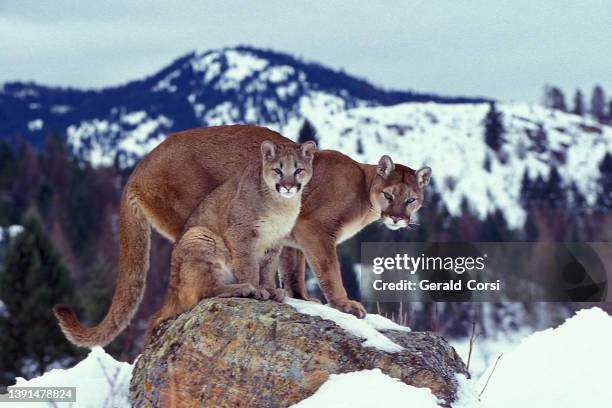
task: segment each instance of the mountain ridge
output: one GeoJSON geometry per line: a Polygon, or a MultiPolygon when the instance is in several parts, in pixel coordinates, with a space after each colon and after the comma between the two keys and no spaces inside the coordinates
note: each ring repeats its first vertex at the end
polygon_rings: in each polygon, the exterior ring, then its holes
{"type": "MultiPolygon", "coordinates": [[[[207,51],[193,51],[179,57],[150,75],[118,85],[94,89],[82,89],[70,87],[47,86],[33,82],[8,82],[0,85],[0,138],[12,140],[18,134],[38,148],[42,147],[46,135],[50,133],[66,134],[69,127],[85,121],[112,117],[112,108],[123,108],[126,112],[142,110],[162,114],[171,122],[164,131],[171,132],[208,124],[192,112],[194,103],[204,105],[209,109],[228,101],[239,107],[251,96],[256,101],[266,99],[266,89],[245,89],[248,83],[241,87],[243,81],[250,83],[253,78],[244,77],[233,87],[228,82],[221,88],[215,86],[224,78],[207,77],[213,68],[218,66],[221,73],[231,71],[231,59],[241,55],[243,61],[249,56],[268,63],[266,69],[277,67],[286,67],[287,78],[276,78],[279,84],[291,80],[290,68],[294,71],[294,81],[301,73],[308,89],[298,89],[294,99],[288,95],[279,103],[280,97],[276,101],[284,111],[291,111],[294,104],[303,91],[311,90],[329,93],[344,99],[348,108],[363,103],[373,105],[391,105],[396,103],[434,101],[440,103],[462,103],[487,101],[485,98],[449,97],[411,91],[386,90],[367,81],[313,62],[307,62],[285,53],[247,46],[239,46],[207,51]],[[186,100],[191,95],[195,95],[193,101],[186,100]],[[208,78],[209,82],[201,81],[208,78]]],[[[242,123],[256,118],[268,122],[282,119],[282,115],[261,109],[257,118],[237,117],[242,123]]]]}

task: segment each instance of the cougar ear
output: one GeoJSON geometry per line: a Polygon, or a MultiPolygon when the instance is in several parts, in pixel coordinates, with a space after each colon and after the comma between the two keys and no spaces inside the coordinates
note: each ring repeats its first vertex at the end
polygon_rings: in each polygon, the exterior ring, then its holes
{"type": "Polygon", "coordinates": [[[277,147],[273,142],[269,141],[266,141],[262,142],[261,147],[262,158],[267,161],[270,161],[275,159],[277,151],[277,147]]]}
{"type": "Polygon", "coordinates": [[[428,185],[430,181],[432,172],[431,168],[426,166],[418,170],[415,174],[419,187],[422,188],[428,185]]]}
{"type": "Polygon", "coordinates": [[[377,168],[377,174],[378,174],[384,178],[387,178],[389,174],[393,171],[394,167],[394,164],[391,158],[387,155],[383,155],[379,160],[377,168]]]}
{"type": "Polygon", "coordinates": [[[302,157],[307,160],[312,160],[314,156],[314,154],[317,148],[316,143],[312,141],[308,141],[300,145],[302,157]]]}

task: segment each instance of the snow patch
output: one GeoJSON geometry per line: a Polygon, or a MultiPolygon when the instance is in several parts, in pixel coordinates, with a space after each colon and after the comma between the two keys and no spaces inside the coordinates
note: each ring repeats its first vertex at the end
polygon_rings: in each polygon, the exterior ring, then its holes
{"type": "Polygon", "coordinates": [[[16,225],[11,225],[7,227],[0,227],[0,243],[7,240],[11,239],[23,232],[23,227],[20,225],[14,224],[16,225]]]}
{"type": "MultiPolygon", "coordinates": [[[[503,354],[482,396],[482,402],[487,408],[524,407],[536,405],[540,408],[581,407],[602,407],[611,405],[609,390],[612,383],[612,347],[612,317],[598,307],[579,311],[557,328],[538,332],[528,337],[513,351],[503,354]]],[[[479,387],[480,390],[489,374],[481,376],[479,387]]]]}
{"type": "Polygon", "coordinates": [[[217,86],[217,88],[224,91],[238,88],[240,84],[243,80],[259,71],[263,70],[268,64],[267,60],[259,58],[252,54],[247,52],[241,52],[234,50],[226,50],[223,54],[227,60],[228,67],[224,72],[217,86]]]}
{"type": "Polygon", "coordinates": [[[410,329],[397,325],[391,321],[381,316],[371,315],[367,315],[365,319],[359,319],[354,316],[315,302],[286,298],[285,303],[291,306],[301,313],[313,316],[318,316],[324,319],[332,321],[349,333],[355,336],[365,339],[364,346],[376,348],[383,351],[390,352],[398,352],[404,349],[379,332],[379,330],[396,330],[409,331],[410,329]]]}
{"type": "Polygon", "coordinates": [[[378,369],[373,369],[341,374],[332,374],[328,380],[310,397],[292,406],[296,408],[318,408],[322,407],[345,408],[369,408],[373,407],[398,408],[412,407],[427,408],[438,408],[439,401],[428,388],[419,388],[411,386],[384,374],[378,369]]]}
{"type": "Polygon", "coordinates": [[[42,129],[44,123],[43,120],[39,119],[34,119],[36,120],[29,121],[27,125],[29,131],[33,132],[34,131],[38,131],[42,129]]]}
{"type": "MultiPolygon", "coordinates": [[[[18,377],[15,386],[22,387],[76,387],[76,393],[77,403],[59,403],[56,405],[64,407],[94,408],[110,406],[118,408],[131,406],[128,399],[129,387],[133,366],[127,363],[116,361],[100,347],[94,347],[86,358],[70,369],[54,369],[39,377],[28,380],[18,377]]],[[[47,407],[48,403],[28,403],[27,407],[47,407]]]]}
{"type": "Polygon", "coordinates": [[[178,89],[177,86],[172,84],[172,81],[180,76],[180,70],[175,70],[169,74],[163,79],[158,82],[153,88],[153,92],[157,92],[166,91],[171,93],[176,91],[178,89]]]}

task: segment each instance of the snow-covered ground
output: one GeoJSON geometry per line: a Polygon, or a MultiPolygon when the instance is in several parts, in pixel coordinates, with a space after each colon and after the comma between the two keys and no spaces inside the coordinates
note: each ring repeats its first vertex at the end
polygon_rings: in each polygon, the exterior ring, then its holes
{"type": "Polygon", "coordinates": [[[309,315],[316,316],[332,321],[346,331],[356,336],[364,339],[364,346],[377,348],[384,351],[391,352],[397,352],[402,350],[402,347],[395,343],[385,336],[379,331],[390,330],[410,331],[409,328],[401,326],[382,316],[368,314],[365,319],[359,319],[351,314],[347,314],[327,306],[314,302],[289,298],[284,301],[295,308],[298,312],[309,315]]]}
{"type": "Polygon", "coordinates": [[[387,408],[403,408],[407,407],[434,408],[438,407],[438,399],[426,388],[417,388],[403,383],[382,373],[379,369],[373,369],[337,375],[331,375],[328,381],[324,383],[314,395],[292,406],[294,408],[320,408],[324,407],[343,408],[368,408],[377,406],[387,408]]]}
{"type": "MultiPolygon", "coordinates": [[[[468,380],[462,375],[457,376],[460,386],[455,408],[498,408],[513,407],[562,408],[566,407],[597,408],[610,406],[609,386],[612,382],[612,317],[598,307],[578,312],[559,327],[534,333],[517,342],[513,339],[499,339],[497,345],[490,344],[486,346],[492,354],[503,353],[492,375],[493,363],[479,377],[473,370],[473,380],[468,380]],[[479,396],[490,376],[489,382],[479,400],[479,396]]],[[[354,408],[378,406],[384,407],[407,406],[427,408],[437,406],[436,398],[427,390],[408,386],[376,370],[366,370],[333,376],[311,397],[299,403],[295,407],[347,407],[354,408]]],[[[78,407],[129,407],[127,397],[132,365],[115,361],[100,348],[94,348],[88,357],[72,368],[63,370],[52,370],[40,377],[27,381],[19,378],[17,386],[77,386],[78,407]]],[[[289,301],[291,305],[301,311],[331,319],[342,324],[345,329],[358,332],[360,337],[368,338],[369,333],[363,333],[363,327],[356,329],[350,318],[344,319],[339,315],[329,312],[327,307],[306,302],[289,301]]],[[[373,329],[392,329],[398,327],[384,318],[370,317],[362,323],[373,329]]],[[[486,342],[476,342],[472,364],[477,364],[479,350],[486,342]]],[[[44,406],[31,403],[29,407],[44,406]]],[[[71,406],[67,402],[57,406],[71,406]]],[[[460,352],[465,359],[465,349],[460,352]]]]}
{"type": "MultiPolygon", "coordinates": [[[[481,398],[484,406],[488,408],[525,407],[551,408],[578,407],[612,407],[612,397],[610,393],[612,382],[612,317],[598,307],[579,311],[559,327],[538,332],[526,338],[512,351],[503,354],[481,398]]],[[[482,389],[489,374],[487,371],[478,381],[478,388],[482,389]]]]}
{"type": "Polygon", "coordinates": [[[22,387],[76,387],[76,403],[31,403],[26,404],[28,408],[57,406],[62,407],[95,408],[113,408],[130,407],[128,399],[128,389],[133,365],[116,361],[101,348],[95,347],[86,358],[70,369],[54,369],[39,377],[29,380],[18,378],[15,386],[22,387]]]}
{"type": "MultiPolygon", "coordinates": [[[[500,354],[507,353],[518,347],[522,340],[533,333],[531,330],[525,329],[525,330],[514,332],[505,332],[493,337],[484,337],[476,336],[474,342],[472,349],[472,354],[468,361],[470,361],[469,370],[473,378],[480,378],[494,362],[500,354]]],[[[469,355],[470,341],[468,338],[450,340],[450,342],[465,363],[467,364],[469,355]]]]}

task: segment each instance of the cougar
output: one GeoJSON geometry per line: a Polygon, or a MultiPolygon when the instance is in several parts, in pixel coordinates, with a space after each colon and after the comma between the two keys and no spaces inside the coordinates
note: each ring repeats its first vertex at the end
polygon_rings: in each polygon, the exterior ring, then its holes
{"type": "Polygon", "coordinates": [[[145,344],[149,341],[153,328],[160,322],[192,308],[202,299],[208,297],[251,297],[262,300],[273,299],[282,302],[285,291],[276,288],[276,276],[281,248],[281,240],[291,232],[300,211],[302,189],[312,177],[312,161],[316,145],[311,141],[297,147],[289,145],[278,146],[268,140],[261,144],[262,160],[247,167],[241,174],[230,179],[202,200],[188,219],[182,234],[173,247],[169,287],[162,309],[154,315],[145,338],[145,344]]]}

